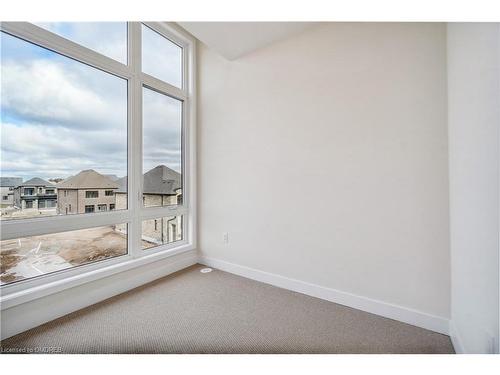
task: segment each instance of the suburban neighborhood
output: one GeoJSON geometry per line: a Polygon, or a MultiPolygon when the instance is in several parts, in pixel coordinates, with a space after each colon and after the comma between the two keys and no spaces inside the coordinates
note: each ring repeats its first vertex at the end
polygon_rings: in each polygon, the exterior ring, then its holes
{"type": "MultiPolygon", "coordinates": [[[[85,214],[127,209],[127,176],[120,178],[116,176],[102,174],[92,169],[87,169],[65,179],[54,177],[48,181],[38,177],[31,178],[26,181],[18,177],[0,177],[1,197],[0,220],[24,219],[45,216],[85,214]]],[[[127,253],[127,223],[104,227],[92,228],[82,230],[1,241],[1,256],[0,285],[30,277],[127,253]],[[58,239],[63,234],[64,242],[58,239]]],[[[143,185],[143,203],[145,207],[173,205],[182,203],[182,179],[179,173],[163,165],[159,165],[144,174],[143,185]]],[[[142,248],[145,249],[182,240],[182,216],[172,216],[146,220],[142,224],[142,248]]]]}

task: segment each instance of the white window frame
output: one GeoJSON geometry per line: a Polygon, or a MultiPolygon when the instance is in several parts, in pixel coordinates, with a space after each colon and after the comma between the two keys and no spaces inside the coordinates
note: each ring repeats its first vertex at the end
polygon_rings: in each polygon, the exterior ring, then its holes
{"type": "Polygon", "coordinates": [[[127,80],[128,90],[128,167],[128,206],[126,210],[111,210],[89,214],[58,215],[50,217],[0,221],[0,231],[2,240],[126,223],[128,227],[128,254],[84,265],[78,266],[5,285],[0,288],[0,302],[2,310],[40,297],[168,257],[192,250],[196,248],[196,157],[195,151],[196,137],[196,56],[195,39],[174,23],[160,22],[143,22],[146,26],[183,48],[183,81],[182,88],[178,88],[141,71],[141,47],[142,39],[140,22],[128,22],[128,62],[124,64],[28,22],[1,22],[0,30],[19,38],[127,80]],[[183,200],[181,205],[155,207],[143,207],[142,190],[143,177],[142,168],[142,112],[143,86],[182,101],[182,181],[183,200]],[[145,250],[141,250],[142,220],[175,215],[183,215],[183,240],[145,250]]]}

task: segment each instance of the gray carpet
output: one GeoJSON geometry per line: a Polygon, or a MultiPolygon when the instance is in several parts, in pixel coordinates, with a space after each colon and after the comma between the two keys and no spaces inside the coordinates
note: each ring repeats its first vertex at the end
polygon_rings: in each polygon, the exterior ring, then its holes
{"type": "Polygon", "coordinates": [[[3,341],[1,347],[61,347],[62,353],[454,353],[449,337],[409,325],[315,298],[282,289],[216,270],[205,274],[198,272],[202,266],[197,265],[58,319],[3,341]]]}

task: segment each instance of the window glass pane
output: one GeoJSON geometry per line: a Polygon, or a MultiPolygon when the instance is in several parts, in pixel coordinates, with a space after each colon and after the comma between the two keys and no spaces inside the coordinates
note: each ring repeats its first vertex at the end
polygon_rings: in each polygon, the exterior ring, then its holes
{"type": "Polygon", "coordinates": [[[182,226],[182,216],[173,216],[169,217],[164,217],[147,220],[142,221],[142,249],[146,249],[182,240],[183,239],[182,226]]]}
{"type": "Polygon", "coordinates": [[[182,48],[172,42],[155,31],[142,24],[142,68],[143,72],[162,80],[174,86],[182,88],[182,48]]]}
{"type": "Polygon", "coordinates": [[[1,144],[0,153],[1,195],[8,197],[1,201],[0,216],[1,220],[106,211],[94,206],[106,204],[106,209],[127,209],[127,186],[126,182],[127,164],[127,84],[125,80],[60,55],[2,32],[1,37],[1,91],[1,144]],[[105,194],[109,190],[113,191],[113,195],[105,194]]]}
{"type": "Polygon", "coordinates": [[[1,263],[0,284],[9,284],[14,282],[39,276],[89,263],[127,254],[127,238],[126,231],[122,228],[127,224],[120,224],[115,226],[107,226],[50,234],[5,240],[0,241],[0,259],[1,263]]]}
{"type": "Polygon", "coordinates": [[[182,165],[181,154],[182,102],[144,87],[143,92],[143,203],[145,207],[173,205],[182,203],[182,165]]]}
{"type": "Polygon", "coordinates": [[[127,22],[48,22],[46,23],[35,23],[39,26],[63,37],[72,41],[116,60],[127,65],[127,22]]]}

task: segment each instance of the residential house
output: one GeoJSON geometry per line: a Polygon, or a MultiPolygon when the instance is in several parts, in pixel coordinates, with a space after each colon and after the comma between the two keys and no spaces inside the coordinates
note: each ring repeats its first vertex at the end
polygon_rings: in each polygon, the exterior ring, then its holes
{"type": "Polygon", "coordinates": [[[66,214],[89,213],[101,211],[106,211],[115,209],[115,192],[119,185],[107,177],[91,169],[82,171],[76,175],[69,178],[57,184],[58,192],[57,206],[59,214],[66,214]]]}
{"type": "Polygon", "coordinates": [[[22,210],[29,209],[51,209],[56,207],[57,197],[57,190],[56,186],[49,182],[37,177],[35,177],[23,183],[22,183],[14,188],[14,205],[22,210]]]}
{"type": "MultiPolygon", "coordinates": [[[[143,179],[143,205],[147,207],[174,205],[182,203],[182,178],[181,174],[163,165],[159,165],[144,174],[143,179]]],[[[148,247],[156,245],[170,243],[182,239],[182,217],[171,216],[142,221],[142,233],[143,247],[148,247]]],[[[127,177],[123,177],[117,181],[119,186],[116,192],[116,205],[117,209],[127,209],[127,177]]],[[[116,225],[116,229],[122,232],[126,231],[126,224],[116,225]]]]}
{"type": "Polygon", "coordinates": [[[14,206],[14,191],[15,187],[22,184],[23,179],[19,177],[0,177],[0,207],[5,208],[14,206]]]}

